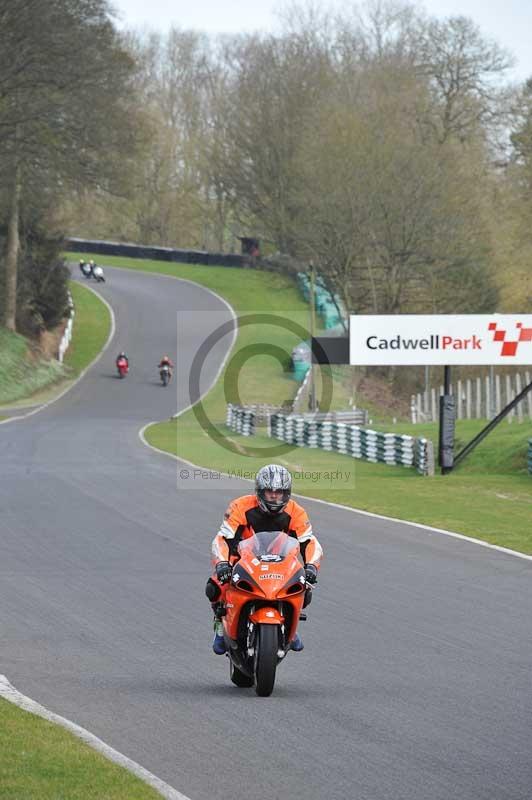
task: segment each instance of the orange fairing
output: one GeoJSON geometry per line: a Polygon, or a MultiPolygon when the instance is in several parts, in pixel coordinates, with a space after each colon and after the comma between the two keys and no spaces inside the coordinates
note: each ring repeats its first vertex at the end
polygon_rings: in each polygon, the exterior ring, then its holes
{"type": "Polygon", "coordinates": [[[240,542],[238,547],[239,559],[233,569],[231,581],[225,594],[225,614],[223,621],[226,634],[231,640],[236,641],[241,638],[247,619],[256,624],[273,624],[280,625],[286,622],[290,629],[286,631],[288,642],[292,639],[296,631],[305,596],[305,576],[298,540],[282,532],[260,532],[240,542]]]}
{"type": "Polygon", "coordinates": [[[282,624],[285,620],[285,619],[276,608],[267,607],[263,607],[258,609],[249,616],[249,619],[256,624],[282,624]]]}

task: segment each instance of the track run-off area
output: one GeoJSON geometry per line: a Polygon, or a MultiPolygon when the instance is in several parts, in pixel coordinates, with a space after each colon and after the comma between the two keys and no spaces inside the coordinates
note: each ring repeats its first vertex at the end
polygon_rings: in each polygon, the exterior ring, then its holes
{"type": "MultiPolygon", "coordinates": [[[[144,446],[137,433],[150,421],[167,419],[188,404],[188,385],[160,386],[157,364],[164,352],[179,359],[179,374],[186,374],[200,345],[230,310],[218,297],[194,284],[168,277],[106,268],[107,283],[97,289],[114,309],[116,328],[110,347],[70,391],[39,413],[0,426],[0,672],[23,694],[86,729],[192,800],[288,798],[304,800],[527,800],[532,792],[532,685],[532,562],[429,530],[359,514],[308,500],[304,502],[325,552],[318,590],[301,630],[306,650],[290,654],[280,666],[273,696],[259,699],[252,688],[240,690],[230,684],[227,659],[211,653],[212,620],[203,589],[210,565],[210,544],[230,497],[251,491],[247,481],[182,482],[178,477],[181,464],[144,446]],[[131,370],[126,380],[118,381],[113,360],[122,348],[129,354],[131,370]],[[177,338],[177,313],[192,310],[186,332],[177,338]]],[[[209,352],[199,384],[205,392],[213,382],[233,339],[229,333],[209,352]]]]}

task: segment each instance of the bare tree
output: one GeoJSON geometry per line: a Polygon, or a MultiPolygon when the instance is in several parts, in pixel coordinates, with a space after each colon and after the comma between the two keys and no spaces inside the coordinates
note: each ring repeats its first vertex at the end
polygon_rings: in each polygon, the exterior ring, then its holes
{"type": "Polygon", "coordinates": [[[462,141],[479,130],[479,126],[495,120],[499,114],[502,91],[501,80],[512,64],[512,57],[497,44],[486,39],[472,20],[465,17],[452,17],[445,21],[431,20],[427,26],[421,53],[420,69],[429,79],[433,94],[432,119],[438,138],[442,142],[453,135],[462,141]]]}

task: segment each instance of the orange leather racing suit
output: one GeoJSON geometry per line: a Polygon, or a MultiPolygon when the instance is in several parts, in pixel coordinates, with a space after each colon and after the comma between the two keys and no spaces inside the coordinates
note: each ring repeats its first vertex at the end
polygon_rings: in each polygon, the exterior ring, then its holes
{"type": "MultiPolygon", "coordinates": [[[[241,539],[250,538],[255,532],[270,531],[283,531],[298,540],[305,565],[311,563],[319,570],[323,553],[321,545],[313,533],[307,513],[302,506],[290,499],[283,511],[275,515],[267,514],[260,508],[256,495],[246,495],[235,499],[229,504],[219,531],[212,542],[212,558],[214,567],[221,561],[235,562],[238,558],[237,548],[241,539]]],[[[226,586],[220,586],[215,571],[211,579],[221,588],[224,595],[226,586]]]]}

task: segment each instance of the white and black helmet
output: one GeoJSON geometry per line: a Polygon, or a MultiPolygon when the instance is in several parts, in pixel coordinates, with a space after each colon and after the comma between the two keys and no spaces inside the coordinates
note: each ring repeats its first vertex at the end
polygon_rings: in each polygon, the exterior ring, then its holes
{"type": "Polygon", "coordinates": [[[256,490],[256,494],[260,508],[264,511],[271,514],[277,514],[283,511],[290,499],[292,487],[292,479],[289,471],[280,465],[274,464],[270,464],[261,468],[257,474],[255,484],[256,490]],[[281,500],[273,502],[265,500],[265,490],[282,490],[283,494],[281,500]]]}

